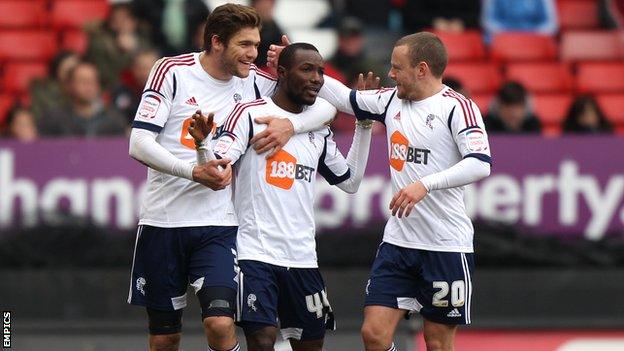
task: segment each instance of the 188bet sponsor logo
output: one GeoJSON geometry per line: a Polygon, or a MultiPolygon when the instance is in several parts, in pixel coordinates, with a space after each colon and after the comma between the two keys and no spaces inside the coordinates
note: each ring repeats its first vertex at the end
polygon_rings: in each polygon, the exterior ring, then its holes
{"type": "Polygon", "coordinates": [[[294,183],[295,180],[300,180],[308,182],[311,182],[315,169],[304,165],[298,164],[296,158],[284,150],[280,150],[278,153],[267,160],[266,171],[266,179],[267,183],[286,190],[290,189],[294,183]]]}
{"type": "Polygon", "coordinates": [[[427,149],[414,148],[409,146],[409,141],[403,134],[396,130],[391,136],[390,143],[390,163],[391,167],[398,171],[402,171],[406,162],[408,162],[427,165],[431,151],[427,149]]]}

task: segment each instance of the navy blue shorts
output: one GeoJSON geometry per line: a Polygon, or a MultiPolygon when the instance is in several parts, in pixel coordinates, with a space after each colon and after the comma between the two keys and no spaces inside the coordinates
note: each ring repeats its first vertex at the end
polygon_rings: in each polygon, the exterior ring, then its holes
{"type": "Polygon", "coordinates": [[[236,251],[236,226],[215,226],[172,228],[163,228],[141,225],[138,230],[134,254],[128,303],[165,311],[178,310],[186,306],[186,293],[189,283],[193,286],[196,294],[201,288],[216,287],[211,293],[212,298],[228,301],[230,306],[215,315],[226,315],[234,318],[236,311],[236,294],[238,289],[237,278],[238,271],[236,251]],[[224,296],[214,296],[215,292],[224,296]]]}
{"type": "Polygon", "coordinates": [[[335,330],[335,325],[332,310],[328,300],[324,282],[319,270],[315,268],[289,268],[251,260],[242,260],[238,262],[241,270],[240,280],[241,296],[241,309],[238,324],[249,334],[263,327],[269,326],[280,327],[282,336],[286,339],[307,340],[316,340],[323,339],[326,329],[335,330]]]}
{"type": "Polygon", "coordinates": [[[472,283],[471,278],[474,267],[473,253],[442,252],[405,248],[384,242],[379,247],[366,288],[365,306],[377,305],[406,310],[410,313],[419,312],[426,319],[438,323],[450,325],[471,324],[470,309],[471,305],[472,283]]]}

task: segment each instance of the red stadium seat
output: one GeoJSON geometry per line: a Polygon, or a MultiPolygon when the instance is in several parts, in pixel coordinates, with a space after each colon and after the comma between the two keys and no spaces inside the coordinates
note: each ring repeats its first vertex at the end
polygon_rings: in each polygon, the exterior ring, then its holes
{"type": "Polygon", "coordinates": [[[477,94],[492,93],[498,89],[501,83],[501,75],[497,65],[493,63],[485,62],[487,63],[468,63],[450,64],[445,71],[445,76],[451,76],[459,80],[466,88],[470,94],[477,94]]]}
{"type": "Polygon", "coordinates": [[[52,5],[51,16],[53,25],[57,28],[62,28],[69,27],[80,28],[86,23],[105,19],[107,17],[109,9],[109,3],[105,0],[54,0],[52,5]]]}
{"type": "Polygon", "coordinates": [[[530,91],[534,93],[549,93],[570,92],[573,87],[573,79],[568,65],[561,63],[515,63],[507,65],[505,76],[507,80],[520,82],[523,85],[530,91]]]}
{"type": "Polygon", "coordinates": [[[557,57],[557,44],[551,36],[541,35],[529,33],[511,32],[509,33],[501,33],[494,36],[491,47],[492,58],[496,60],[509,61],[547,60],[555,60],[557,57]]]}
{"type": "Polygon", "coordinates": [[[479,31],[467,31],[458,33],[452,32],[441,31],[435,33],[442,41],[445,45],[451,62],[462,61],[472,61],[485,59],[485,48],[482,35],[479,31]]]}
{"type": "Polygon", "coordinates": [[[602,110],[613,125],[615,130],[620,134],[624,134],[624,92],[619,94],[606,94],[598,95],[597,98],[598,103],[602,110]]]}
{"type": "Polygon", "coordinates": [[[534,112],[541,121],[543,133],[547,135],[556,135],[561,133],[563,121],[566,117],[569,107],[572,101],[572,96],[568,94],[539,94],[534,96],[533,97],[533,102],[534,112]]]}
{"type": "Polygon", "coordinates": [[[578,66],[577,79],[576,83],[578,91],[583,92],[599,93],[624,92],[624,63],[608,62],[604,63],[590,62],[585,63],[580,63],[578,66]]]}
{"type": "Polygon", "coordinates": [[[563,33],[561,38],[560,53],[561,60],[577,61],[598,60],[615,60],[624,58],[624,36],[616,31],[569,31],[563,33]]]}
{"type": "Polygon", "coordinates": [[[476,95],[471,95],[470,98],[471,99],[476,103],[482,115],[483,116],[484,116],[488,113],[489,107],[490,104],[494,97],[494,95],[492,94],[474,94],[476,95]]]}
{"type": "Polygon", "coordinates": [[[572,29],[591,29],[598,28],[600,24],[598,14],[598,3],[594,0],[558,0],[557,5],[558,15],[560,28],[563,30],[572,29]]]}
{"type": "Polygon", "coordinates": [[[48,59],[54,55],[57,49],[56,42],[56,35],[51,32],[43,30],[8,30],[4,31],[0,31],[0,59],[27,60],[43,60],[48,59]]]}
{"type": "Polygon", "coordinates": [[[7,63],[4,68],[3,81],[3,89],[5,92],[20,93],[26,92],[30,83],[33,78],[43,77],[47,76],[47,67],[45,63],[39,62],[15,62],[13,63],[7,63]]]}
{"type": "Polygon", "coordinates": [[[48,12],[46,6],[46,2],[42,0],[0,0],[0,27],[6,28],[25,27],[36,27],[45,25],[47,22],[48,12]]]}
{"type": "Polygon", "coordinates": [[[69,50],[76,52],[80,54],[84,54],[86,50],[88,45],[89,39],[86,33],[82,30],[77,30],[73,29],[64,31],[61,36],[61,48],[69,50]]]}

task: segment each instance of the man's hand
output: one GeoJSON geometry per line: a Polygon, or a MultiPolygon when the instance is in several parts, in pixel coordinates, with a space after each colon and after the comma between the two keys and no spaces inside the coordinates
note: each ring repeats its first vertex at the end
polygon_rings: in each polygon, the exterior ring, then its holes
{"type": "Polygon", "coordinates": [[[379,89],[380,85],[380,78],[379,76],[375,76],[374,73],[369,71],[365,77],[363,73],[359,73],[356,86],[356,90],[372,90],[379,89]]]}
{"type": "Polygon", "coordinates": [[[271,116],[266,117],[260,117],[255,119],[255,122],[261,124],[268,124],[267,128],[253,137],[250,142],[254,147],[255,151],[259,154],[270,151],[266,158],[268,159],[277,153],[289,140],[294,134],[294,128],[292,122],[286,118],[282,118],[271,116]]]}
{"type": "Polygon", "coordinates": [[[202,165],[198,165],[193,168],[193,180],[216,191],[224,188],[231,183],[232,169],[230,164],[231,160],[226,158],[222,159],[212,160],[202,165]]]}
{"type": "Polygon", "coordinates": [[[279,56],[284,47],[290,45],[291,43],[287,36],[283,35],[281,39],[281,45],[271,44],[267,53],[267,66],[277,70],[279,56]]]}
{"type": "Polygon", "coordinates": [[[197,110],[193,115],[188,130],[189,134],[194,138],[196,145],[198,145],[207,138],[213,128],[214,113],[209,113],[208,116],[203,116],[200,110],[197,110]]]}
{"type": "Polygon", "coordinates": [[[400,218],[409,216],[414,206],[419,202],[427,195],[427,191],[424,185],[419,181],[417,181],[409,185],[402,189],[393,196],[389,206],[393,216],[396,215],[400,218]]]}

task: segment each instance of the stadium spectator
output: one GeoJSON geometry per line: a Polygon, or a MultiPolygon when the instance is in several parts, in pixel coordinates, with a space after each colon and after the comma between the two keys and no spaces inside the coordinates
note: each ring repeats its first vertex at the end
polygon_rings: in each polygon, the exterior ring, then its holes
{"type": "Polygon", "coordinates": [[[273,18],[273,13],[275,2],[275,0],[252,0],[251,4],[257,11],[262,21],[262,27],[260,32],[261,42],[258,48],[258,56],[255,62],[257,66],[262,68],[266,66],[267,60],[267,53],[269,49],[269,45],[273,43],[281,43],[281,38],[284,33],[283,31],[273,18]]]}
{"type": "Polygon", "coordinates": [[[143,89],[150,73],[152,67],[159,57],[157,53],[153,50],[147,50],[135,54],[129,69],[123,77],[121,82],[112,92],[112,102],[115,108],[129,121],[133,120],[140,101],[143,89]]]}
{"type": "Polygon", "coordinates": [[[431,30],[460,32],[468,28],[479,28],[479,21],[480,5],[479,0],[407,0],[402,8],[402,13],[405,32],[412,33],[423,30],[431,30]]]}
{"type": "Polygon", "coordinates": [[[441,82],[450,88],[466,97],[470,98],[470,95],[460,80],[452,76],[445,76],[441,82]]]}
{"type": "Polygon", "coordinates": [[[29,142],[38,138],[38,133],[34,117],[31,111],[21,106],[16,106],[9,111],[6,120],[6,128],[4,132],[4,137],[25,142],[29,142]]]}
{"type": "Polygon", "coordinates": [[[97,67],[100,73],[102,82],[105,89],[109,89],[115,86],[119,81],[121,72],[130,65],[133,54],[151,47],[148,36],[139,31],[139,23],[132,11],[131,3],[112,4],[109,16],[105,22],[92,25],[87,27],[86,30],[89,36],[89,43],[85,55],[86,59],[94,63],[97,67]]]}
{"type": "Polygon", "coordinates": [[[31,109],[36,119],[40,119],[44,114],[54,109],[67,102],[67,96],[68,90],[67,79],[68,73],[80,60],[79,56],[75,53],[70,51],[59,51],[50,62],[48,71],[50,75],[46,78],[34,80],[31,84],[30,91],[31,109]]]}
{"type": "Polygon", "coordinates": [[[601,24],[603,28],[612,29],[624,29],[624,0],[598,0],[598,11],[600,19],[601,24]]]}
{"type": "Polygon", "coordinates": [[[181,53],[198,51],[196,36],[197,31],[201,29],[204,24],[209,13],[209,9],[203,0],[133,0],[132,5],[135,13],[140,19],[151,31],[151,42],[157,45],[162,53],[168,56],[173,56],[181,53]]]}
{"type": "Polygon", "coordinates": [[[607,119],[594,98],[588,95],[584,95],[576,98],[571,105],[564,123],[563,128],[564,132],[571,133],[587,134],[596,133],[609,133],[613,131],[613,127],[607,119]]]}
{"type": "Polygon", "coordinates": [[[42,136],[61,137],[76,136],[91,137],[121,135],[125,132],[127,123],[119,113],[105,107],[100,97],[101,87],[97,70],[94,64],[86,62],[81,62],[68,71],[68,102],[44,115],[38,122],[38,127],[42,136]]]}
{"type": "Polygon", "coordinates": [[[486,42],[490,41],[493,35],[501,32],[518,31],[532,32],[537,34],[554,35],[558,28],[557,15],[554,0],[526,0],[518,1],[496,0],[483,0],[482,13],[481,19],[485,34],[486,42]]]}
{"type": "Polygon", "coordinates": [[[363,25],[356,17],[345,17],[341,22],[338,31],[339,38],[338,41],[338,49],[334,56],[329,60],[333,67],[339,70],[346,79],[345,83],[352,88],[357,81],[358,73],[372,71],[377,74],[381,71],[377,64],[371,60],[367,58],[365,47],[365,38],[363,34],[363,25]]]}
{"type": "Polygon", "coordinates": [[[501,87],[485,119],[485,123],[487,131],[493,133],[541,133],[541,125],[538,119],[532,112],[530,106],[528,93],[522,85],[516,82],[508,82],[501,87]]]}

